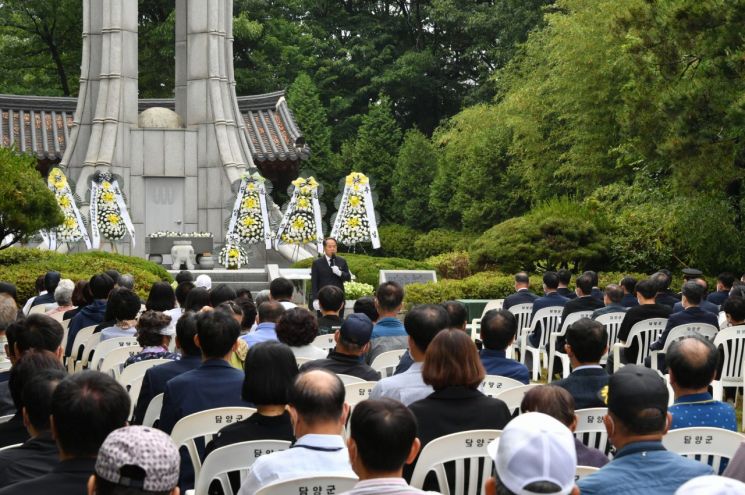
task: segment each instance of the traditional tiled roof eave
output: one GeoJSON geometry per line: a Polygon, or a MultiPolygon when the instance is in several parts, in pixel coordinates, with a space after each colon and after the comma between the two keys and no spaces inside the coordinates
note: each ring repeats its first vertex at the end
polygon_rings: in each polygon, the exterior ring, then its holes
{"type": "MultiPolygon", "coordinates": [[[[53,97],[6,95],[0,94],[0,147],[16,146],[21,152],[35,154],[38,159],[61,160],[70,135],[78,98],[70,97],[53,97]]],[[[310,151],[285,100],[283,90],[273,93],[238,97],[238,106],[244,120],[249,147],[255,162],[295,162],[308,159],[310,151]]],[[[139,99],[138,111],[153,107],[175,108],[174,99],[139,99]]]]}

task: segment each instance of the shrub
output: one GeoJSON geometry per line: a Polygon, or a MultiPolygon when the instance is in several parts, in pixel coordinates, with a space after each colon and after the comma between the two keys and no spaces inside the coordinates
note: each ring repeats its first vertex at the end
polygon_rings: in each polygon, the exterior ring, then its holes
{"type": "Polygon", "coordinates": [[[113,268],[121,273],[131,273],[135,278],[135,290],[142,298],[146,297],[153,283],[162,280],[172,281],[172,278],[166,270],[160,266],[140,258],[98,251],[70,254],[62,254],[50,251],[26,248],[11,248],[0,252],[0,280],[14,283],[17,288],[19,301],[23,301],[35,295],[34,284],[37,277],[50,270],[59,271],[63,278],[68,278],[74,281],[87,280],[93,275],[113,268]]]}
{"type": "MultiPolygon", "coordinates": [[[[386,258],[344,253],[342,255],[347,262],[350,270],[356,277],[356,282],[366,283],[376,287],[379,285],[379,271],[384,269],[391,270],[433,270],[432,266],[424,262],[398,258],[386,258]]],[[[292,264],[293,268],[310,268],[311,265],[315,258],[308,258],[292,264]]]]}
{"type": "Polygon", "coordinates": [[[471,247],[470,256],[471,262],[475,269],[482,270],[499,269],[506,272],[546,270],[567,267],[580,271],[587,269],[600,268],[607,259],[607,234],[610,230],[610,226],[602,215],[581,204],[566,198],[556,198],[537,207],[524,216],[513,218],[499,224],[486,231],[471,247]]]}
{"type": "Polygon", "coordinates": [[[379,233],[381,244],[381,249],[375,251],[375,255],[385,257],[396,257],[410,259],[415,258],[415,243],[421,233],[407,226],[395,224],[387,224],[379,227],[379,233]]]}
{"type": "Polygon", "coordinates": [[[468,253],[464,251],[451,252],[440,254],[426,259],[425,263],[429,264],[434,267],[437,272],[438,278],[451,279],[462,279],[471,275],[470,263],[468,253]]]}
{"type": "Polygon", "coordinates": [[[433,256],[454,251],[458,251],[467,250],[470,244],[475,240],[476,236],[472,234],[453,231],[445,229],[434,229],[419,236],[414,244],[416,259],[424,259],[433,256]]]}

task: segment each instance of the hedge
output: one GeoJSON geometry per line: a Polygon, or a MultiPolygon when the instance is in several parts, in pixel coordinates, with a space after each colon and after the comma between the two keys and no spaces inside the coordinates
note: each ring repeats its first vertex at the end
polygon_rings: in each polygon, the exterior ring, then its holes
{"type": "MultiPolygon", "coordinates": [[[[379,270],[434,270],[432,266],[426,263],[402,258],[387,258],[377,257],[347,253],[339,253],[348,263],[350,270],[356,277],[356,281],[369,284],[376,288],[379,284],[379,270]]],[[[310,268],[311,265],[315,258],[308,258],[292,264],[294,268],[310,268]]]]}
{"type": "Polygon", "coordinates": [[[113,268],[121,273],[131,273],[135,279],[135,290],[142,298],[146,297],[153,283],[162,280],[173,281],[172,277],[163,267],[140,258],[97,251],[69,254],[65,254],[37,249],[25,248],[11,248],[0,251],[0,280],[13,283],[17,286],[18,300],[22,302],[35,295],[35,279],[49,270],[59,271],[63,278],[68,278],[74,281],[87,280],[93,275],[113,268]]]}
{"type": "MultiPolygon", "coordinates": [[[[506,297],[514,292],[514,275],[491,271],[489,272],[481,272],[461,280],[441,280],[437,283],[417,284],[406,285],[405,303],[409,306],[428,303],[439,303],[447,300],[462,299],[498,299],[506,297]]],[[[599,276],[599,286],[603,288],[610,283],[618,283],[624,276],[629,275],[640,281],[648,275],[635,273],[601,272],[599,276]]],[[[530,289],[537,294],[542,295],[542,275],[530,275],[530,289]]],[[[674,277],[672,288],[679,287],[682,281],[681,277],[674,277]]]]}

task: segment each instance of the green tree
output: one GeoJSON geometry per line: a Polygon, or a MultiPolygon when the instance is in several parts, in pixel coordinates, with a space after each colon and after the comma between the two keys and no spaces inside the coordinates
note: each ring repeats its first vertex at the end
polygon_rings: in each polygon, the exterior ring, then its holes
{"type": "Polygon", "coordinates": [[[41,230],[56,227],[63,222],[64,216],[56,201],[54,194],[48,188],[45,182],[36,169],[36,158],[30,155],[20,155],[14,150],[10,148],[0,148],[0,175],[3,179],[0,183],[0,249],[4,249],[15,243],[24,241],[41,230]]]}
{"type": "Polygon", "coordinates": [[[395,210],[398,206],[390,201],[396,161],[401,141],[401,131],[392,113],[392,105],[388,97],[382,96],[379,100],[371,104],[368,112],[362,119],[357,138],[342,154],[348,161],[345,165],[349,171],[363,172],[376,182],[375,192],[381,200],[378,204],[383,219],[395,217],[395,210]]]}
{"type": "Polygon", "coordinates": [[[430,187],[436,171],[437,157],[434,147],[428,138],[417,129],[410,129],[405,134],[397,159],[393,179],[391,200],[398,208],[393,212],[394,220],[420,230],[426,230],[436,225],[436,218],[434,212],[428,207],[430,187]]]}

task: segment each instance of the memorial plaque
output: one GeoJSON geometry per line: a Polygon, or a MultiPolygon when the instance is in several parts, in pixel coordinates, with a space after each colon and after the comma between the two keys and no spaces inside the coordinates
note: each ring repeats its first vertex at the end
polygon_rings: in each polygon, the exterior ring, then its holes
{"type": "Polygon", "coordinates": [[[436,272],[433,270],[380,270],[379,275],[379,284],[388,281],[394,281],[404,286],[415,283],[424,283],[437,282],[436,272]]]}

